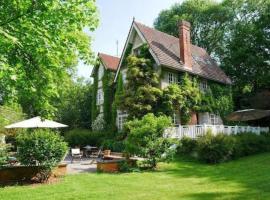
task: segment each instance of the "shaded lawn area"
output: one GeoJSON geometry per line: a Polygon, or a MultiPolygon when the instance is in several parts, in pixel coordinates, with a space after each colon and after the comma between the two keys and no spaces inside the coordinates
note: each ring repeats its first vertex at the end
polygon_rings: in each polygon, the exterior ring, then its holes
{"type": "Polygon", "coordinates": [[[58,183],[50,185],[26,186],[17,186],[0,188],[0,200],[41,200],[45,199],[66,200],[76,199],[85,200],[93,199],[106,200],[127,200],[165,200],[188,199],[192,200],[203,199],[207,200],[218,199],[270,199],[270,153],[248,157],[235,161],[218,165],[208,165],[179,159],[171,164],[161,163],[157,172],[130,173],[124,174],[89,174],[71,175],[64,178],[58,183]]]}

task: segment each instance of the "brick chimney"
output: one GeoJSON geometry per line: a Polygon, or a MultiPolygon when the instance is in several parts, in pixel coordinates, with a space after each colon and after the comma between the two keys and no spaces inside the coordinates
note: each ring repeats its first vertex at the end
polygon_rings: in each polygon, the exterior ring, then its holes
{"type": "Polygon", "coordinates": [[[192,61],[191,50],[190,33],[190,28],[191,26],[189,22],[182,20],[179,24],[179,36],[180,54],[180,58],[181,62],[185,65],[183,66],[190,69],[192,69],[192,61]]]}

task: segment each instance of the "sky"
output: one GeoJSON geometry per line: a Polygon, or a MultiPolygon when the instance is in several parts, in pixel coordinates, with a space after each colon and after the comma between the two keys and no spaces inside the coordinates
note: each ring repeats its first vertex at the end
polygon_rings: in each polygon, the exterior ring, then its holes
{"type": "MultiPolygon", "coordinates": [[[[97,54],[99,52],[105,53],[110,55],[117,56],[117,40],[118,42],[118,56],[121,56],[122,51],[134,16],[137,21],[149,26],[153,26],[153,22],[158,15],[161,10],[170,8],[174,4],[183,1],[181,0],[97,0],[97,6],[99,10],[100,18],[100,22],[99,26],[96,31],[90,34],[93,38],[92,46],[92,50],[97,54]]],[[[87,66],[80,62],[79,61],[78,70],[78,76],[89,78],[92,70],[92,66],[87,66]]]]}

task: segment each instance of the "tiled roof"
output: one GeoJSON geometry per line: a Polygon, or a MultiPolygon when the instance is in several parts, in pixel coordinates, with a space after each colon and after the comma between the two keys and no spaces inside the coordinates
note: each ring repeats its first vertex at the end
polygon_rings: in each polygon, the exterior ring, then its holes
{"type": "Polygon", "coordinates": [[[116,57],[102,53],[99,53],[98,56],[101,60],[103,64],[104,64],[106,68],[114,71],[117,71],[118,66],[120,59],[117,57],[116,57]]]}
{"type": "Polygon", "coordinates": [[[185,71],[192,74],[197,75],[204,78],[216,81],[227,84],[232,84],[230,79],[204,49],[194,45],[191,45],[191,50],[193,62],[192,70],[185,67],[180,61],[180,56],[179,39],[175,37],[165,33],[149,27],[137,22],[134,22],[136,26],[140,31],[160,63],[160,64],[173,69],[181,71],[185,71]]]}

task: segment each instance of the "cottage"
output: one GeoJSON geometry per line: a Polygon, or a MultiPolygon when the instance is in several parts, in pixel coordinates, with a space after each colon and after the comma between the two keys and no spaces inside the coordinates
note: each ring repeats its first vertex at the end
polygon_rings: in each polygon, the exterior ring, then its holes
{"type": "MultiPolygon", "coordinates": [[[[203,91],[208,88],[208,82],[210,81],[218,83],[222,85],[230,85],[231,81],[230,79],[204,49],[191,44],[190,37],[190,23],[182,20],[179,24],[179,38],[167,34],[146,26],[138,22],[133,21],[119,65],[115,78],[115,82],[120,72],[122,73],[123,79],[126,77],[126,68],[123,64],[123,56],[126,52],[129,45],[132,44],[132,54],[136,54],[142,45],[146,44],[149,46],[149,50],[154,60],[155,60],[156,68],[160,75],[160,88],[163,89],[173,83],[178,83],[179,81],[180,74],[185,72],[191,75],[198,76],[200,81],[200,89],[203,91]]],[[[223,123],[221,117],[212,113],[193,113],[189,125],[202,124],[211,124],[215,125],[223,123]]],[[[118,127],[121,128],[123,121],[123,116],[128,115],[124,112],[118,111],[117,122],[118,127]]],[[[180,113],[176,112],[172,117],[175,124],[180,124],[180,113]]]]}

